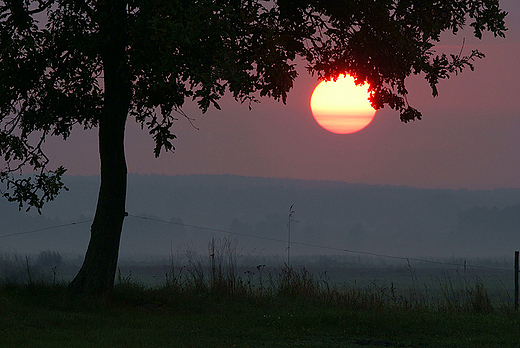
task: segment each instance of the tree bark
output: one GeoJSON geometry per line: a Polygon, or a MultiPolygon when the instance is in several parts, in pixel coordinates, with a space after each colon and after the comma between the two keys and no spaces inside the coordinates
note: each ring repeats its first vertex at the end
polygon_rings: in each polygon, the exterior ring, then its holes
{"type": "Polygon", "coordinates": [[[131,99],[131,86],[127,71],[125,26],[126,12],[122,2],[117,0],[112,5],[106,7],[107,13],[100,9],[100,18],[109,18],[100,22],[100,36],[104,41],[100,47],[104,70],[105,104],[99,122],[99,142],[101,182],[95,216],[91,228],[91,236],[83,264],[78,274],[70,284],[69,289],[79,293],[91,295],[100,295],[110,293],[113,287],[118,258],[120,240],[125,212],[127,177],[127,171],[124,147],[124,138],[126,121],[131,99]]]}
{"type": "Polygon", "coordinates": [[[101,165],[101,181],[96,211],[93,223],[91,227],[91,236],[84,262],[78,274],[68,287],[72,290],[91,295],[98,295],[112,291],[117,264],[120,240],[125,212],[127,171],[124,150],[124,136],[126,113],[124,118],[117,114],[104,115],[99,125],[99,146],[101,165]]]}

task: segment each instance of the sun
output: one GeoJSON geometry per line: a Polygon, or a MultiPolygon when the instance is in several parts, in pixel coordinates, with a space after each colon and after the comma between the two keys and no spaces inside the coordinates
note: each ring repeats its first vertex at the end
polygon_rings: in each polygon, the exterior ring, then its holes
{"type": "Polygon", "coordinates": [[[321,127],[330,132],[338,134],[349,134],[358,132],[370,124],[374,117],[376,112],[371,106],[369,101],[368,84],[356,86],[353,78],[349,75],[340,75],[336,81],[331,80],[320,82],[313,91],[310,102],[310,107],[314,118],[321,127]]]}

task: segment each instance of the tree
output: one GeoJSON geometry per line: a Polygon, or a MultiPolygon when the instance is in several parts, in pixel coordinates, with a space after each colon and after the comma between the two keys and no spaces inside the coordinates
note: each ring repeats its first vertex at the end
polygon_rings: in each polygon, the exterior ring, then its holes
{"type": "Polygon", "coordinates": [[[127,118],[133,118],[149,131],[155,142],[154,155],[174,150],[172,128],[177,115],[185,116],[181,109],[186,98],[194,99],[205,113],[211,106],[219,109],[218,100],[225,93],[231,93],[237,101],[250,104],[265,96],[284,102],[297,74],[295,62],[299,59],[306,61],[308,71],[320,79],[336,78],[341,72],[351,74],[358,83],[369,82],[372,103],[375,108],[390,107],[398,111],[403,122],[422,118],[420,112],[407,104],[405,79],[412,74],[423,74],[436,97],[438,81],[469,67],[484,54],[474,50],[466,55],[435,54],[434,48],[443,32],[455,33],[467,25],[471,26],[477,38],[485,31],[504,37],[506,13],[499,8],[498,0],[278,0],[274,1],[244,0],[8,0],[0,2],[0,151],[5,161],[0,177],[5,186],[1,193],[10,201],[40,210],[44,203],[55,198],[64,187],[62,180],[65,168],[48,168],[48,159],[41,147],[48,136],[68,137],[74,127],[98,128],[101,169],[101,182],[96,212],[91,228],[91,237],[83,266],[69,288],[83,293],[98,294],[109,292],[113,284],[124,217],[127,173],[123,142],[127,118]],[[23,171],[33,173],[29,176],[19,175],[23,171]]]}

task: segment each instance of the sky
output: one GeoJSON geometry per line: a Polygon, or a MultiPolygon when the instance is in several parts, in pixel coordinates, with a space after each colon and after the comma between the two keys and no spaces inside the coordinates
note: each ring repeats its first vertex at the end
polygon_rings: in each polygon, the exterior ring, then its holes
{"type": "MultiPolygon", "coordinates": [[[[517,62],[520,55],[520,2],[516,0],[502,0],[501,7],[508,12],[506,38],[495,38],[487,32],[481,41],[473,37],[471,31],[465,31],[456,36],[446,35],[437,48],[437,52],[458,53],[464,40],[464,53],[476,48],[483,52],[487,57],[475,63],[475,71],[468,70],[439,84],[439,97],[432,99],[430,87],[421,76],[408,79],[408,102],[423,113],[423,120],[409,123],[400,122],[398,112],[387,107],[378,111],[371,124],[358,133],[341,135],[331,133],[321,128],[313,119],[309,104],[311,95],[318,81],[306,72],[304,65],[299,65],[299,75],[285,105],[265,97],[251,110],[226,96],[221,102],[222,111],[211,109],[203,115],[194,104],[188,102],[183,109],[194,121],[195,128],[181,116],[174,127],[176,149],[174,153],[163,153],[159,159],[153,157],[153,140],[130,118],[128,122],[126,140],[128,173],[176,175],[203,174],[231,174],[259,177],[288,178],[312,180],[332,180],[353,183],[405,186],[420,188],[475,189],[520,188],[520,113],[518,109],[520,66],[517,62]]],[[[58,139],[47,140],[46,147],[52,165],[65,165],[68,175],[99,175],[99,159],[96,132],[78,129],[66,142],[58,139]]]]}

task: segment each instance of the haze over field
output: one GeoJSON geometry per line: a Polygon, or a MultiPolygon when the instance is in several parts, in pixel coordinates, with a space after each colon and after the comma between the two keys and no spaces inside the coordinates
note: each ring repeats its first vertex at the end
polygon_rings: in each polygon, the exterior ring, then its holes
{"type": "MultiPolygon", "coordinates": [[[[121,257],[154,256],[166,257],[173,251],[183,253],[188,246],[205,250],[211,237],[236,239],[240,254],[285,255],[287,243],[274,241],[269,239],[287,240],[289,207],[293,205],[295,222],[291,223],[291,240],[316,246],[291,245],[291,254],[296,255],[341,254],[338,250],[317,247],[319,246],[411,257],[495,257],[510,256],[514,250],[520,248],[520,189],[472,190],[430,190],[405,187],[350,184],[340,182],[258,178],[224,175],[159,176],[130,175],[127,212],[131,215],[125,219],[121,248],[121,257]],[[234,234],[190,227],[184,225],[198,226],[228,231],[234,234]]],[[[99,177],[66,177],[66,183],[71,188],[45,207],[42,214],[18,212],[16,206],[0,200],[0,235],[31,231],[62,225],[66,226],[33,233],[1,238],[0,252],[28,254],[46,250],[54,250],[66,255],[76,256],[84,253],[89,239],[90,220],[94,213],[99,177]]]]}

